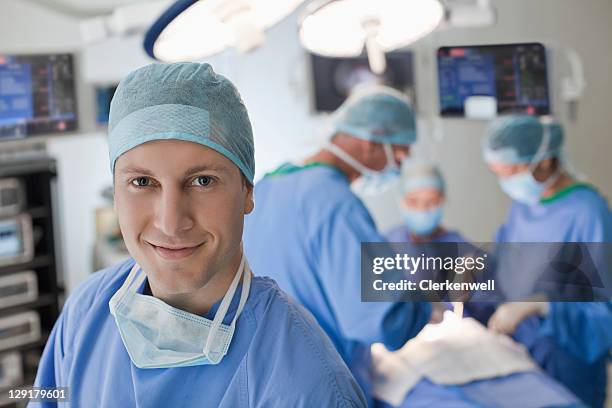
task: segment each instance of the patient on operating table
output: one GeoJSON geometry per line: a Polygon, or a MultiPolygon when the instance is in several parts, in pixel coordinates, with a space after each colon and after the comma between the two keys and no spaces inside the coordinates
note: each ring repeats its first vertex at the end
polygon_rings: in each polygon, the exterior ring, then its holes
{"type": "Polygon", "coordinates": [[[398,350],[392,353],[379,343],[372,346],[373,370],[375,374],[374,391],[376,398],[392,406],[427,406],[428,402],[438,405],[452,402],[454,406],[472,406],[477,405],[517,407],[571,406],[577,404],[577,399],[567,390],[540,371],[524,347],[507,336],[490,331],[476,320],[471,318],[461,318],[460,314],[446,311],[442,323],[426,325],[418,335],[398,350]]]}

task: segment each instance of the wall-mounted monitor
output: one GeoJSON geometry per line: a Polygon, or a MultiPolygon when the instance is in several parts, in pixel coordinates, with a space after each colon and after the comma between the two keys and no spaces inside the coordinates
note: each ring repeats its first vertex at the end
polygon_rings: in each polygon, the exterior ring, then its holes
{"type": "Polygon", "coordinates": [[[366,55],[350,58],[329,58],[311,54],[314,94],[314,107],[316,111],[324,112],[336,110],[356,86],[366,84],[377,84],[386,85],[397,89],[406,94],[411,101],[415,103],[413,60],[413,54],[409,51],[397,51],[386,54],[387,70],[381,75],[374,74],[370,69],[366,55]]]}
{"type": "Polygon", "coordinates": [[[464,116],[464,101],[471,96],[491,96],[497,99],[497,114],[522,113],[537,115],[545,115],[550,113],[550,105],[546,53],[545,47],[539,43],[443,47],[437,50],[440,112],[442,116],[464,116]]]}
{"type": "Polygon", "coordinates": [[[100,125],[107,125],[109,117],[110,109],[110,104],[115,92],[118,85],[116,83],[115,85],[105,86],[100,86],[96,87],[96,123],[100,125]]]}
{"type": "Polygon", "coordinates": [[[75,91],[75,78],[72,54],[54,54],[52,55],[0,55],[0,140],[22,138],[30,136],[74,131],[77,127],[77,109],[75,91]]]}

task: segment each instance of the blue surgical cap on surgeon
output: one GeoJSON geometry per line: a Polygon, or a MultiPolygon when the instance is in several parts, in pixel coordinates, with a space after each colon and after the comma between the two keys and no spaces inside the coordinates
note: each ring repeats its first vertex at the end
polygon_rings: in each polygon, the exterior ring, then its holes
{"type": "Polygon", "coordinates": [[[437,166],[423,159],[414,157],[403,160],[401,164],[401,181],[400,188],[403,194],[407,194],[416,190],[427,188],[433,188],[444,194],[444,181],[441,172],[437,166]]]}
{"type": "Polygon", "coordinates": [[[334,122],[334,134],[341,132],[362,139],[382,143],[387,143],[399,145],[410,145],[416,141],[416,133],[415,114],[406,98],[396,90],[380,86],[374,87],[355,92],[338,110],[334,122]]]}
{"type": "Polygon", "coordinates": [[[251,125],[246,108],[233,84],[226,78],[214,72],[210,64],[190,63],[176,63],[174,64],[151,64],[131,72],[118,86],[111,103],[108,129],[111,170],[113,174],[117,158],[127,151],[148,141],[173,139],[197,143],[213,149],[233,162],[252,185],[255,168],[254,161],[254,145],[251,125]]]}
{"type": "Polygon", "coordinates": [[[558,157],[561,153],[563,141],[563,129],[559,123],[552,121],[545,121],[536,117],[523,115],[514,115],[494,120],[489,128],[484,139],[483,148],[484,157],[487,162],[497,162],[509,164],[516,164],[529,163],[533,161],[543,141],[546,131],[549,136],[548,144],[538,157],[538,161],[553,157],[558,157]]]}

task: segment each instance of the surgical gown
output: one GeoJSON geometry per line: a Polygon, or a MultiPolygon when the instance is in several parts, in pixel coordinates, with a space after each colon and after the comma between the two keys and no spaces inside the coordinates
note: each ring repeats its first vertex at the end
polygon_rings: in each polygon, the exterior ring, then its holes
{"type": "Polygon", "coordinates": [[[254,270],[263,270],[278,282],[279,286],[310,310],[331,339],[362,387],[371,405],[371,363],[370,344],[381,342],[394,351],[419,332],[429,319],[432,307],[427,303],[361,302],[360,250],[362,242],[385,242],[384,238],[379,234],[369,213],[363,204],[351,190],[346,176],[335,168],[325,165],[312,165],[301,167],[288,164],[262,179],[255,187],[256,210],[245,217],[244,245],[246,254],[254,270]]]}
{"type": "MultiPolygon", "coordinates": [[[[612,318],[609,308],[600,309],[604,303],[587,305],[585,302],[580,311],[569,304],[552,304],[551,313],[549,319],[530,319],[522,324],[514,337],[526,345],[534,358],[548,373],[566,386],[591,407],[602,407],[605,398],[606,384],[606,365],[608,353],[601,354],[601,348],[610,347],[606,343],[612,323],[612,318]],[[580,312],[587,319],[596,318],[604,327],[600,327],[595,323],[580,322],[576,317],[580,312]],[[585,354],[577,357],[576,352],[585,354]]],[[[612,216],[606,200],[593,188],[585,184],[575,184],[534,205],[529,205],[513,202],[507,221],[499,230],[497,236],[497,242],[612,242],[612,216]]]]}
{"type": "Polygon", "coordinates": [[[590,302],[570,303],[552,302],[547,316],[544,320],[543,331],[555,339],[558,344],[578,358],[587,362],[594,362],[609,353],[612,348],[612,302],[588,303],[590,302]],[[588,333],[588,335],[575,335],[578,333],[588,333]]]}
{"type": "Polygon", "coordinates": [[[507,220],[499,229],[497,235],[496,242],[612,242],[612,216],[607,202],[596,190],[585,184],[576,184],[558,192],[555,196],[542,200],[539,204],[529,205],[513,202],[507,220]]]}
{"type": "MultiPolygon", "coordinates": [[[[529,372],[517,373],[497,378],[475,381],[461,385],[441,385],[433,383],[426,379],[422,379],[408,394],[400,406],[402,408],[426,408],[433,407],[456,408],[547,408],[551,407],[578,408],[583,406],[578,399],[562,386],[545,374],[539,371],[531,371],[529,372]]],[[[392,406],[384,402],[380,402],[376,408],[392,408],[392,406]]]]}
{"type": "MultiPolygon", "coordinates": [[[[122,264],[96,273],[69,298],[51,334],[40,363],[35,385],[48,387],[69,386],[71,405],[77,407],[242,407],[290,406],[295,407],[366,407],[362,392],[330,342],[309,313],[289,299],[270,278],[254,277],[248,299],[238,321],[228,353],[218,365],[205,365],[177,368],[139,369],[131,361],[109,309],[108,301],[123,283],[134,262],[130,260],[122,264]]],[[[224,322],[228,325],[236,310],[240,292],[238,288],[224,322]]],[[[220,301],[209,312],[206,317],[212,319],[220,301]]],[[[31,406],[56,406],[50,403],[31,403],[31,406]]]]}
{"type": "MultiPolygon", "coordinates": [[[[404,224],[393,227],[384,234],[387,240],[391,242],[411,242],[411,232],[404,224]]],[[[428,242],[437,243],[450,243],[457,242],[462,243],[467,242],[465,238],[462,235],[455,231],[445,231],[439,235],[438,235],[428,242]]]]}

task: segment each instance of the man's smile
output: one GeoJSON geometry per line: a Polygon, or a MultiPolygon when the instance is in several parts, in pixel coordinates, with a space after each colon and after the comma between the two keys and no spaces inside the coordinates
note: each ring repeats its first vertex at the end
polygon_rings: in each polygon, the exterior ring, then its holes
{"type": "Polygon", "coordinates": [[[187,257],[193,254],[199,248],[205,243],[195,244],[181,244],[177,245],[163,244],[155,244],[147,242],[154,250],[159,256],[167,260],[179,260],[187,257]]]}

